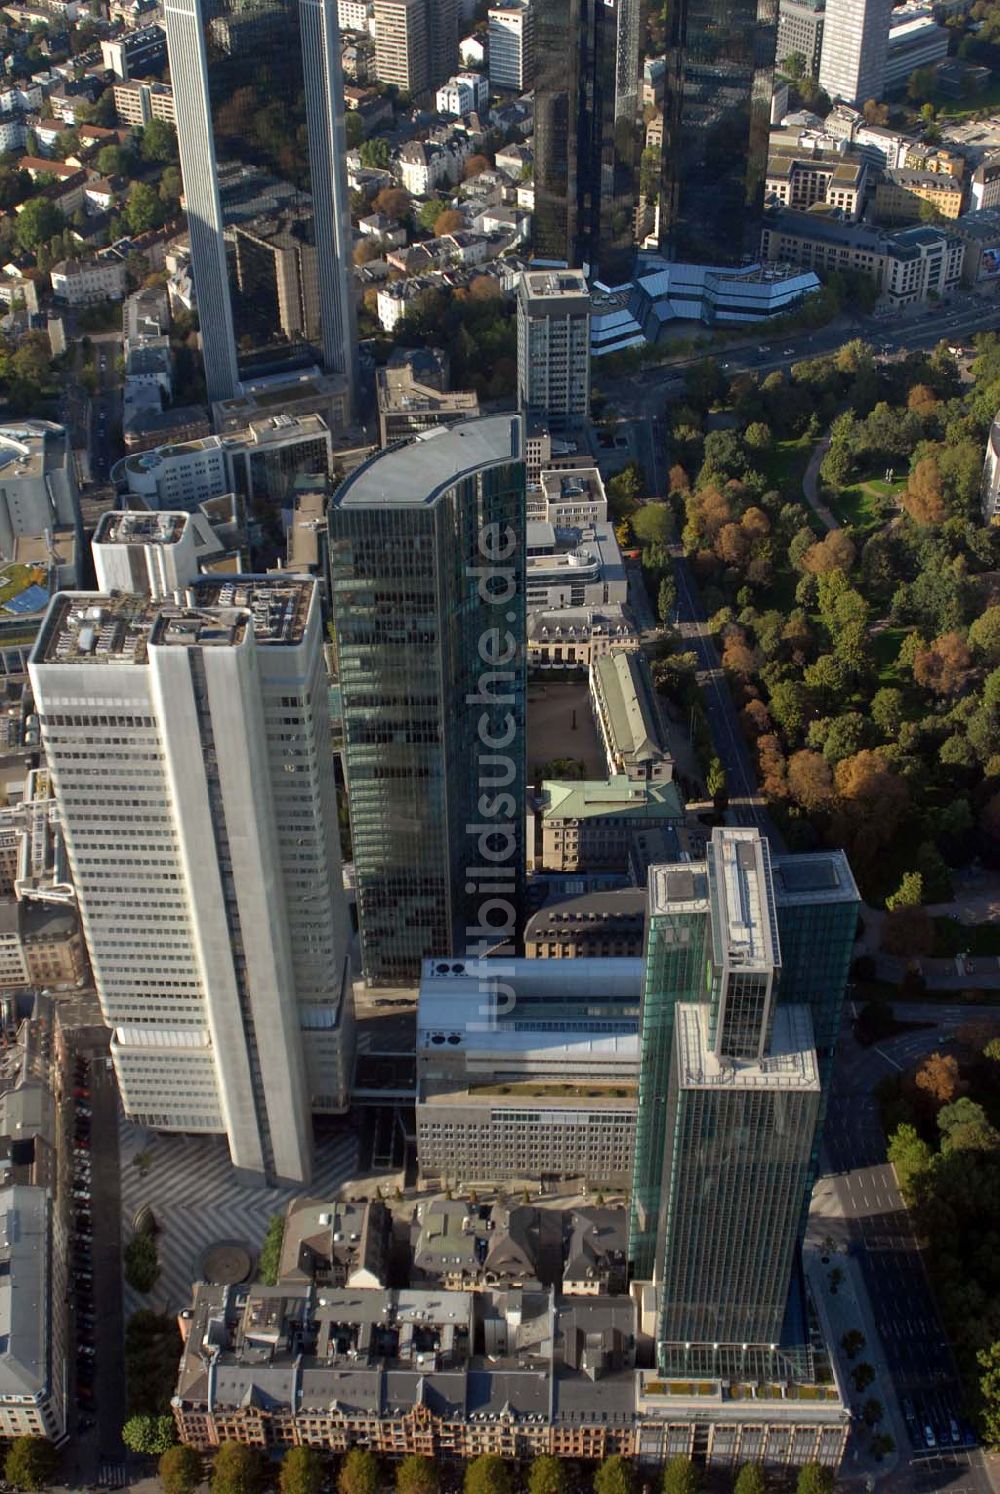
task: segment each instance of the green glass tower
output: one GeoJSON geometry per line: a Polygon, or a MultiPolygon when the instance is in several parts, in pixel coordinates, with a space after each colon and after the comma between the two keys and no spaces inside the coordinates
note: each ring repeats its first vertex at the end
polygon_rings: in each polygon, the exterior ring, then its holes
{"type": "Polygon", "coordinates": [[[525,476],[521,419],[494,415],[427,433],[373,457],[341,484],[329,507],[331,603],[343,713],[344,747],[364,976],[372,987],[415,984],[423,957],[485,952],[519,935],[524,876],[525,544],[525,476]]]}
{"type": "Polygon", "coordinates": [[[758,1348],[765,1356],[779,1349],[797,1247],[814,1174],[818,1132],[853,938],[858,895],[843,855],[782,859],[773,870],[768,845],[754,829],[715,829],[703,863],[652,867],[644,995],[640,1024],[641,1064],[630,1247],[635,1276],[656,1286],[658,1362],[663,1372],[709,1372],[758,1348]],[[785,965],[782,925],[788,926],[793,957],[785,965]],[[813,970],[809,943],[814,958],[827,961],[823,973],[813,970]]]}

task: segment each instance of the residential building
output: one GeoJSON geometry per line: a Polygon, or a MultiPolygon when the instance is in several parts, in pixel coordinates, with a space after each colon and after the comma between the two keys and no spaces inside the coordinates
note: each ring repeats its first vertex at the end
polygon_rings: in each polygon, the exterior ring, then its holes
{"type": "Polygon", "coordinates": [[[532,87],[534,76],[534,19],[533,0],[503,0],[490,6],[488,12],[488,50],[489,82],[492,89],[524,93],[532,87]]]}
{"type": "MultiPolygon", "coordinates": [[[[543,1210],[516,1209],[487,1237],[459,1226],[442,1241],[467,1260],[480,1239],[494,1265],[497,1285],[474,1289],[431,1287],[337,1289],[282,1277],[277,1285],[195,1286],[192,1306],[182,1319],[186,1334],[172,1407],[181,1439],[207,1453],[229,1439],[265,1450],[307,1444],[341,1453],[358,1445],[393,1459],[410,1453],[450,1462],[490,1453],[511,1464],[544,1455],[595,1462],[617,1453],[634,1460],[650,1481],[671,1457],[695,1455],[728,1480],[748,1461],[788,1471],[811,1461],[836,1470],[843,1454],[852,1415],[835,1383],[763,1382],[745,1378],[669,1379],[635,1367],[638,1346],[649,1332],[645,1299],[599,1290],[618,1283],[620,1228],[608,1210],[582,1210],[565,1224],[570,1240],[563,1281],[543,1290],[530,1284],[539,1249],[567,1217],[554,1211],[549,1230],[533,1223],[543,1210]]],[[[436,1204],[421,1206],[434,1219],[457,1216],[458,1202],[449,1216],[436,1204]]]]}
{"type": "Polygon", "coordinates": [[[948,57],[949,31],[945,26],[936,24],[932,7],[919,4],[915,5],[910,1],[892,12],[888,37],[882,94],[887,95],[905,88],[912,74],[919,69],[930,68],[948,57]]]}
{"type": "Polygon", "coordinates": [[[80,524],[79,498],[71,449],[66,429],[49,421],[27,419],[0,428],[0,557],[13,561],[16,540],[22,537],[41,536],[58,528],[78,529],[80,524]]]}
{"type": "Polygon", "coordinates": [[[570,873],[602,869],[625,870],[633,835],[651,827],[676,828],[684,823],[684,808],[676,782],[637,783],[620,774],[605,781],[543,780],[536,815],[535,837],[537,865],[550,871],[570,873]]]}
{"type": "Polygon", "coordinates": [[[438,113],[446,115],[463,116],[484,111],[489,102],[489,81],[482,73],[465,72],[454,75],[438,88],[436,96],[436,108],[438,113]]]}
{"type": "Polygon", "coordinates": [[[975,169],[970,179],[969,198],[969,212],[1000,207],[1000,153],[986,156],[975,169]]]}
{"type": "Polygon", "coordinates": [[[200,580],[177,602],[132,594],[58,593],[28,661],[43,745],[61,820],[93,971],[125,1113],[151,1128],[226,1135],[234,1166],[257,1177],[307,1183],[311,1165],[311,1110],[342,1112],[349,1102],[353,1060],[347,913],[342,887],[319,597],[314,581],[280,576],[200,580]]]}
{"type": "Polygon", "coordinates": [[[568,964],[506,957],[497,961],[424,961],[417,1012],[417,1091],[416,1122],[419,1169],[422,1177],[465,1186],[550,1178],[581,1178],[588,1187],[626,1187],[632,1163],[638,1050],[635,1024],[643,963],[638,959],[589,959],[568,964]]]}
{"type": "Polygon", "coordinates": [[[329,504],[331,601],[344,720],[344,761],[350,808],[363,968],[369,986],[414,984],[424,956],[456,954],[516,937],[522,899],[524,770],[524,478],[522,425],[518,418],[497,415],[427,432],[369,459],[343,482],[329,504]],[[491,900],[479,895],[477,883],[490,859],[491,900]],[[480,798],[483,783],[500,786],[505,792],[480,798]],[[495,897],[499,884],[510,886],[509,898],[495,897]]]}
{"type": "Polygon", "coordinates": [[[25,968],[27,985],[39,991],[82,986],[89,978],[89,968],[83,936],[75,909],[32,899],[19,902],[19,933],[25,968]]]}
{"type": "Polygon", "coordinates": [[[800,54],[805,60],[805,70],[808,77],[817,78],[819,73],[825,15],[826,0],[779,0],[777,28],[776,60],[780,63],[793,54],[800,54]]]}
{"type": "Polygon", "coordinates": [[[113,95],[116,113],[119,123],[130,126],[143,126],[155,117],[176,126],[176,112],[172,88],[169,83],[148,79],[131,79],[113,84],[113,95]]]}
{"type": "Polygon", "coordinates": [[[891,14],[891,0],[826,0],[826,6],[819,76],[820,85],[834,102],[840,101],[860,107],[868,100],[882,98],[891,14]]]}
{"type": "Polygon", "coordinates": [[[815,271],[849,269],[862,272],[873,281],[888,306],[904,306],[953,295],[963,280],[963,266],[966,260],[966,240],[957,223],[949,231],[928,226],[910,228],[890,233],[865,225],[839,222],[813,212],[801,213],[779,210],[766,215],[761,238],[761,258],[766,262],[801,265],[815,271]]]}
{"type": "Polygon", "coordinates": [[[108,257],[89,260],[65,259],[53,264],[49,273],[54,297],[72,306],[89,305],[123,298],[126,291],[126,270],[123,260],[108,257]]]}
{"type": "Polygon", "coordinates": [[[119,80],[128,80],[134,75],[142,75],[151,69],[161,68],[166,60],[166,37],[163,28],[158,23],[125,32],[121,37],[100,41],[103,68],[119,80]]]}
{"type": "Polygon", "coordinates": [[[613,603],[608,605],[558,608],[553,610],[534,609],[527,616],[527,657],[529,671],[560,671],[568,669],[589,670],[596,660],[614,649],[637,650],[641,645],[640,633],[631,615],[622,603],[613,603]]]}
{"type": "Polygon", "coordinates": [[[476,417],[479,413],[478,398],[474,390],[449,390],[449,362],[446,354],[437,348],[405,349],[393,350],[385,366],[376,370],[376,387],[379,415],[380,442],[384,446],[422,431],[476,417]]]}
{"type": "Polygon", "coordinates": [[[616,285],[628,276],[633,256],[632,215],[638,191],[638,170],[642,141],[641,107],[638,98],[640,9],[639,0],[624,0],[616,5],[592,5],[586,0],[532,0],[535,66],[534,93],[535,211],[533,221],[533,246],[536,259],[595,271],[606,284],[616,285]]]}
{"type": "Polygon", "coordinates": [[[394,85],[412,97],[419,97],[435,87],[454,70],[458,49],[458,10],[456,0],[375,0],[373,16],[375,40],[375,74],[381,82],[394,85]]]}
{"type": "Polygon", "coordinates": [[[589,892],[548,900],[525,924],[524,941],[526,957],[540,959],[639,958],[643,955],[648,896],[644,887],[628,887],[606,891],[589,892]]]}
{"type": "Polygon", "coordinates": [[[609,776],[623,775],[633,781],[652,783],[670,782],[673,778],[674,764],[645,655],[641,651],[613,650],[597,658],[590,668],[590,698],[601,741],[605,751],[609,776]]]}
{"type": "Polygon", "coordinates": [[[338,0],[338,20],[341,31],[367,31],[371,9],[370,0],[338,0]]]}
{"type": "Polygon", "coordinates": [[[920,217],[922,203],[929,203],[941,218],[956,219],[961,215],[964,199],[964,184],[953,176],[942,173],[906,168],[886,170],[875,191],[875,214],[878,221],[887,223],[913,221],[920,217]]]}
{"type": "Polygon", "coordinates": [[[988,435],[981,488],[981,500],[984,523],[994,524],[1000,516],[1000,414],[993,421],[988,435]]]}
{"type": "Polygon", "coordinates": [[[765,190],[768,203],[805,211],[820,203],[839,213],[844,220],[854,222],[860,220],[868,188],[868,163],[861,157],[822,152],[810,156],[786,155],[783,151],[769,155],[765,190]]]}
{"type": "Polygon", "coordinates": [[[338,1201],[297,1198],[288,1203],[278,1269],[281,1280],[299,1285],[312,1282],[319,1287],[367,1289],[385,1287],[389,1262],[391,1221],[387,1208],[380,1200],[338,1201]]]}
{"type": "Polygon", "coordinates": [[[0,1314],[5,1325],[6,1348],[0,1360],[0,1434],[6,1439],[32,1437],[61,1443],[67,1434],[68,1364],[70,1349],[65,1303],[66,1276],[53,1215],[53,1202],[48,1188],[15,1183],[0,1189],[0,1314]]]}
{"type": "Polygon", "coordinates": [[[290,215],[233,227],[236,285],[241,296],[252,302],[258,311],[266,310],[269,322],[289,342],[315,342],[320,335],[321,315],[317,246],[309,241],[310,224],[308,216],[290,215]]]}
{"type": "Polygon", "coordinates": [[[257,282],[240,284],[238,258],[227,253],[228,232],[248,215],[243,203],[250,190],[258,234],[268,219],[296,219],[304,242],[314,247],[318,280],[319,344],[325,369],[347,379],[352,405],[357,356],[346,167],[346,146],[337,0],[277,0],[263,8],[247,8],[238,0],[223,0],[206,27],[201,0],[166,0],[164,9],[190,245],[209,401],[231,398],[238,393],[242,374],[266,372],[300,358],[302,334],[291,314],[282,319],[280,293],[259,297],[257,282]],[[262,134],[254,125],[266,109],[274,114],[275,128],[262,134]],[[306,159],[301,159],[301,134],[308,140],[306,159]],[[270,59],[264,73],[257,66],[262,54],[270,59]]]}
{"type": "Polygon", "coordinates": [[[332,444],[329,429],[319,415],[277,415],[251,421],[241,434],[215,435],[175,445],[163,446],[125,457],[112,471],[113,480],[124,483],[128,493],[159,508],[191,511],[210,498],[233,492],[248,500],[281,504],[288,498],[297,473],[330,472],[332,465],[332,444]]]}
{"type": "Polygon", "coordinates": [[[590,296],[585,277],[578,271],[526,270],[521,276],[517,293],[518,393],[521,409],[550,422],[568,418],[587,419],[590,407],[590,296]]]}
{"type": "Polygon", "coordinates": [[[165,410],[159,408],[157,402],[149,399],[145,390],[126,388],[123,397],[122,435],[126,452],[133,453],[145,451],[165,445],[178,445],[206,438],[211,434],[211,425],[206,408],[200,405],[174,405],[165,410]]]}

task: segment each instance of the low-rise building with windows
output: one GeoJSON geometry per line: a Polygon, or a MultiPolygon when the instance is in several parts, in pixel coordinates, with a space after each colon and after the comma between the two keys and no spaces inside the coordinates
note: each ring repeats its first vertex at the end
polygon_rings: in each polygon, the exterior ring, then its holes
{"type": "Polygon", "coordinates": [[[629,780],[652,783],[670,782],[673,777],[674,763],[656,699],[648,664],[642,652],[614,650],[594,660],[590,670],[590,698],[607,761],[609,776],[624,774],[629,780]]]}
{"type": "Polygon", "coordinates": [[[540,799],[535,816],[535,855],[538,866],[557,873],[605,869],[624,870],[627,865],[632,836],[638,831],[655,826],[678,827],[684,822],[684,808],[676,781],[649,783],[632,781],[623,774],[604,780],[547,780],[542,783],[540,799]]]}

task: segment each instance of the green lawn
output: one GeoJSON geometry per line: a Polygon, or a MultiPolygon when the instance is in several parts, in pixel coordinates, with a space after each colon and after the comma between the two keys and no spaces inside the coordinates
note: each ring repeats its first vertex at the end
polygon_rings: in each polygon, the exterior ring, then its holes
{"type": "Polygon", "coordinates": [[[759,466],[771,484],[791,501],[802,500],[802,479],[808,465],[813,446],[812,439],[804,437],[779,441],[759,461],[759,466]]]}
{"type": "Polygon", "coordinates": [[[898,654],[903,640],[911,630],[907,628],[898,628],[888,627],[871,636],[871,642],[878,669],[879,686],[894,686],[905,690],[912,682],[908,673],[904,673],[897,664],[898,654]]]}
{"type": "Polygon", "coordinates": [[[970,118],[981,114],[985,116],[991,113],[1000,103],[1000,80],[996,80],[981,91],[965,99],[953,99],[934,95],[932,101],[935,105],[939,118],[954,121],[970,118]]]}
{"type": "Polygon", "coordinates": [[[965,925],[950,917],[938,917],[933,920],[935,941],[933,954],[938,957],[947,958],[963,952],[982,957],[1000,957],[1000,925],[988,923],[977,925],[965,925]]]}

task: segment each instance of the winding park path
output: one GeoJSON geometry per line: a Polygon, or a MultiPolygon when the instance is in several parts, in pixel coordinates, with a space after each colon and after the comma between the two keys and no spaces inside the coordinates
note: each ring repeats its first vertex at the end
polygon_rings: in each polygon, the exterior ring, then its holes
{"type": "Polygon", "coordinates": [[[806,501],[828,532],[840,528],[840,522],[826,504],[823,503],[818,494],[819,470],[830,444],[830,437],[825,437],[816,443],[802,480],[802,491],[806,501]]]}

